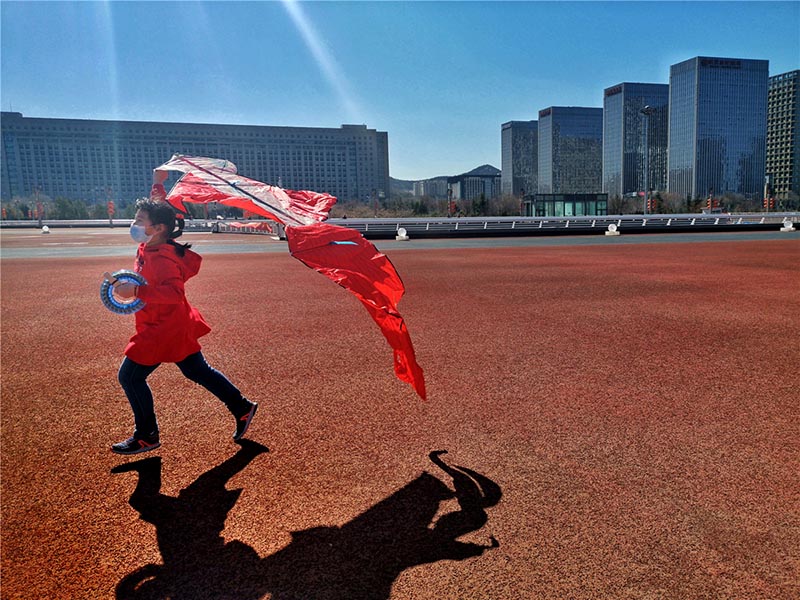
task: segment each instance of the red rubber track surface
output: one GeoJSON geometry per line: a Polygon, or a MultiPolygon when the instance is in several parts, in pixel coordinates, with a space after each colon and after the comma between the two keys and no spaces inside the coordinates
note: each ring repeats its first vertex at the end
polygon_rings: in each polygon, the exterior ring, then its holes
{"type": "Polygon", "coordinates": [[[800,306],[800,245],[795,238],[775,241],[393,252],[391,256],[408,289],[400,305],[426,376],[430,401],[423,403],[392,372],[391,353],[365,311],[353,297],[284,254],[209,255],[187,293],[215,330],[203,340],[205,357],[261,406],[247,437],[270,450],[248,455],[230,440],[234,421],[216,399],[165,364],[151,378],[161,430],[160,467],[111,454],[108,446],[132,433],[132,416],[115,377],[134,319],[107,312],[99,301],[100,273],[132,266],[119,258],[2,260],[2,599],[186,598],[491,599],[554,598],[797,598],[800,593],[800,418],[798,383],[800,306]],[[468,469],[446,473],[427,458],[433,450],[449,450],[445,462],[468,469]],[[112,472],[112,468],[130,463],[143,471],[112,472]]]}

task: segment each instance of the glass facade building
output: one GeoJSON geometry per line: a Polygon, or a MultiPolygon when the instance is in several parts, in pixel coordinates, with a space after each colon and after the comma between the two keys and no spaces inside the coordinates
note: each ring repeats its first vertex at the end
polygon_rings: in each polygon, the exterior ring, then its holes
{"type": "Polygon", "coordinates": [[[650,190],[666,190],[669,84],[622,83],[604,90],[603,125],[603,177],[602,190],[612,198],[645,190],[645,180],[650,190]],[[641,111],[648,107],[646,115],[641,111]],[[645,167],[648,172],[645,179],[645,167]]]}
{"type": "Polygon", "coordinates": [[[523,216],[542,217],[603,216],[607,216],[608,200],[608,194],[600,193],[596,194],[538,194],[525,196],[523,203],[523,216]]]}
{"type": "Polygon", "coordinates": [[[501,194],[521,197],[528,193],[535,193],[538,185],[538,122],[534,121],[512,121],[502,124],[501,129],[501,194]]]}
{"type": "Polygon", "coordinates": [[[773,196],[777,201],[786,207],[796,208],[800,199],[800,69],[769,77],[768,90],[767,141],[766,158],[766,173],[769,178],[773,196]]]}
{"type": "Polygon", "coordinates": [[[696,57],[671,66],[668,138],[668,175],[667,190],[680,196],[695,199],[732,193],[752,197],[760,196],[763,190],[765,167],[765,149],[767,113],[768,60],[696,57]]]}
{"type": "Polygon", "coordinates": [[[389,193],[388,135],[362,125],[342,125],[340,129],[176,123],[29,118],[19,113],[3,112],[0,116],[2,132],[2,200],[31,196],[36,188],[46,196],[95,201],[107,200],[131,200],[149,193],[153,168],[165,162],[175,153],[225,158],[236,164],[241,175],[289,189],[304,189],[329,193],[342,200],[368,200],[389,193]]]}
{"type": "Polygon", "coordinates": [[[602,152],[603,108],[567,107],[550,107],[539,111],[538,140],[538,194],[598,193],[602,188],[602,152]]]}

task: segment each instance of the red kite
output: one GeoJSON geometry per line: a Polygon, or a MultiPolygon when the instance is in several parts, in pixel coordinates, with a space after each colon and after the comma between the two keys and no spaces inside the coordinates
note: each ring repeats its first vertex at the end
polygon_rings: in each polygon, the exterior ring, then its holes
{"type": "MultiPolygon", "coordinates": [[[[288,244],[291,255],[354,294],[363,304],[379,327],[394,352],[394,366],[397,377],[411,385],[421,398],[426,399],[424,375],[416,360],[411,338],[397,306],[404,292],[404,286],[396,270],[388,258],[356,231],[323,222],[337,199],[329,194],[306,191],[287,190],[240,176],[234,163],[221,159],[175,155],[155,171],[179,171],[184,173],[164,199],[181,213],[188,213],[184,203],[201,203],[216,202],[268,218],[284,225],[288,244]]],[[[164,198],[165,192],[161,184],[155,184],[151,196],[164,198]]]]}

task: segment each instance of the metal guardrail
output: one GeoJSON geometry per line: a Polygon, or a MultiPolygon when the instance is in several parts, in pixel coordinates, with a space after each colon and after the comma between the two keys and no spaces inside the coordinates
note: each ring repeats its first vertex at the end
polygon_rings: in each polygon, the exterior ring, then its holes
{"type": "MultiPolygon", "coordinates": [[[[784,213],[689,214],[617,215],[578,217],[494,217],[363,219],[331,219],[326,222],[353,229],[370,239],[394,239],[403,228],[409,238],[525,236],[548,235],[602,235],[612,223],[620,233],[658,233],[700,231],[739,231],[780,229],[786,221],[800,227],[800,212],[782,212],[784,213]]],[[[211,220],[194,219],[186,222],[186,231],[208,231],[216,233],[234,233],[267,235],[284,239],[282,226],[271,221],[211,220]]],[[[44,219],[41,224],[52,228],[73,227],[110,227],[108,220],[57,221],[44,219]]],[[[0,222],[0,228],[38,228],[40,223],[36,220],[0,222]]],[[[131,224],[131,219],[115,219],[112,226],[126,228],[131,224]]]]}
{"type": "Polygon", "coordinates": [[[441,237],[479,237],[506,236],[603,234],[612,223],[620,233],[648,233],[661,232],[761,230],[779,229],[787,219],[794,224],[800,223],[800,212],[786,213],[705,214],[616,215],[581,217],[498,217],[366,219],[332,219],[328,222],[357,230],[368,238],[394,238],[402,228],[410,238],[441,237]]]}

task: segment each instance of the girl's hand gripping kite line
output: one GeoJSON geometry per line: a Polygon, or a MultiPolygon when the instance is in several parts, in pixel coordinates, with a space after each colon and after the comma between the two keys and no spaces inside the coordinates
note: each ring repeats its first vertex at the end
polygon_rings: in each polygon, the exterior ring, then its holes
{"type": "Polygon", "coordinates": [[[155,170],[151,197],[165,200],[177,210],[188,214],[184,202],[201,203],[216,202],[260,215],[284,225],[291,255],[354,294],[363,304],[379,327],[394,352],[394,366],[397,377],[411,385],[421,398],[426,399],[424,375],[416,360],[413,346],[403,318],[397,310],[397,305],[404,292],[403,283],[390,260],[356,231],[322,222],[337,199],[329,194],[306,191],[286,190],[237,175],[236,165],[222,159],[176,155],[155,170]],[[167,195],[163,186],[168,170],[185,173],[167,195]]]}

